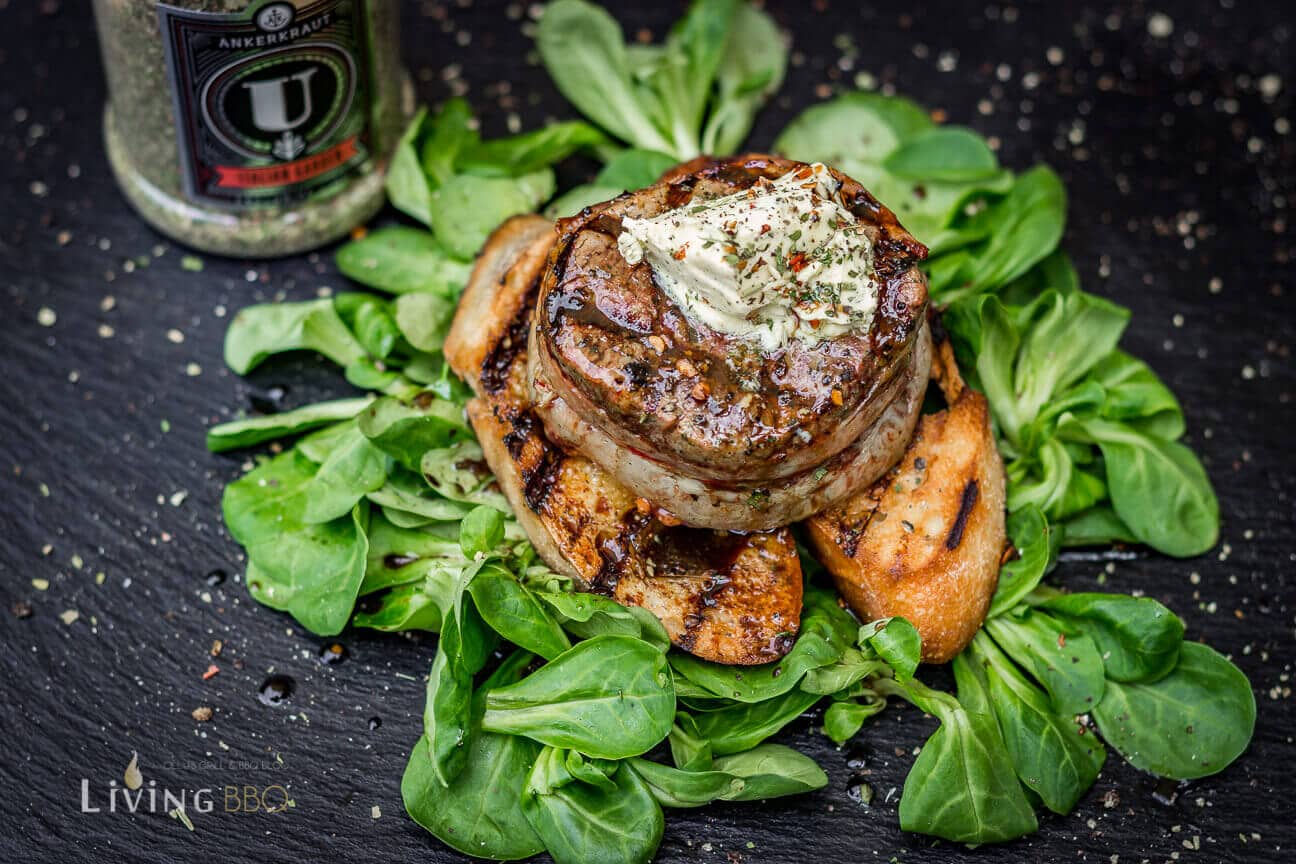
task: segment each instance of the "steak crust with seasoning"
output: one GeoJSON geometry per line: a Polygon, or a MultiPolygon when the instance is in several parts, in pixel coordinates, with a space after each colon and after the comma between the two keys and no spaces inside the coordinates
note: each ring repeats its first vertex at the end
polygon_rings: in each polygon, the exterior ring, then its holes
{"type": "Polygon", "coordinates": [[[925,279],[916,266],[927,252],[860,184],[836,172],[841,199],[872,243],[879,301],[869,331],[810,342],[795,341],[774,353],[694,324],[656,283],[649,264],[628,265],[616,245],[623,217],[647,218],[698,200],[726,195],[808,166],[768,156],[750,155],[722,161],[696,160],[671,171],[657,184],[590,208],[562,223],[540,287],[530,351],[536,408],[550,428],[633,489],[690,524],[745,530],[766,528],[800,519],[872,482],[898,458],[915,422],[926,372],[919,346],[927,301],[925,279]],[[729,505],[749,501],[760,505],[743,509],[729,505]]]}
{"type": "Polygon", "coordinates": [[[476,265],[444,347],[452,368],[470,384],[477,396],[468,405],[469,417],[491,468],[536,549],[552,568],[578,579],[582,587],[649,610],[661,620],[674,644],[703,658],[729,664],[757,664],[773,661],[791,649],[799,624],[802,594],[801,569],[789,529],[743,535],[687,527],[661,520],[654,508],[594,463],[551,442],[531,402],[526,373],[527,355],[526,335],[545,258],[556,237],[551,223],[537,217],[516,217],[493,233],[476,265]]]}

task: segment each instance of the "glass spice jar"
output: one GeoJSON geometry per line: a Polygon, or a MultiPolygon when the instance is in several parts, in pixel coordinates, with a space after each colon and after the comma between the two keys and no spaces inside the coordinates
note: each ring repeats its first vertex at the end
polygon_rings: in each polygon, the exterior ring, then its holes
{"type": "Polygon", "coordinates": [[[190,247],[243,258],[287,255],[329,243],[373,215],[383,203],[383,172],[400,134],[410,96],[398,53],[398,0],[93,0],[110,92],[103,123],[107,154],[117,180],[130,204],[153,226],[190,247]]]}

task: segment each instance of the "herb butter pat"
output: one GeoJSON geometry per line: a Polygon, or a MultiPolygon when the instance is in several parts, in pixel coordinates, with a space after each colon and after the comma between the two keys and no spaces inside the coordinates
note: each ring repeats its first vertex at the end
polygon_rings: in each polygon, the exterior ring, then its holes
{"type": "Polygon", "coordinates": [[[774,352],[794,339],[815,341],[868,330],[876,309],[879,285],[875,279],[872,242],[860,223],[839,201],[840,182],[819,162],[772,180],[763,180],[741,192],[707,201],[694,201],[653,218],[624,218],[617,246],[629,265],[647,261],[661,289],[697,324],[774,352]]]}

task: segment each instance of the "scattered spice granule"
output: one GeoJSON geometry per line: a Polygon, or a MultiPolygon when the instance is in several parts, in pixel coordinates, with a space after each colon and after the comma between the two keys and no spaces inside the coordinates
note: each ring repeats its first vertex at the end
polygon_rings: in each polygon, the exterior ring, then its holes
{"type": "Polygon", "coordinates": [[[69,626],[75,623],[80,617],[80,613],[74,609],[69,609],[59,614],[59,617],[65,625],[69,626]]]}
{"type": "Polygon", "coordinates": [[[192,710],[191,715],[194,720],[201,723],[208,722],[213,718],[213,709],[209,706],[201,706],[192,710]]]}
{"type": "Polygon", "coordinates": [[[191,832],[195,830],[194,825],[183,807],[179,807],[168,811],[168,815],[178,820],[191,832]]]}
{"type": "Polygon", "coordinates": [[[41,306],[37,313],[37,322],[41,325],[47,327],[52,327],[57,321],[57,315],[54,310],[46,306],[41,306]]]}
{"type": "Polygon", "coordinates": [[[214,657],[220,656],[223,649],[223,641],[218,639],[213,641],[210,651],[211,656],[214,657]]]}
{"type": "Polygon", "coordinates": [[[38,577],[31,580],[31,584],[34,589],[38,591],[46,591],[49,587],[50,584],[48,579],[38,577]]]}
{"type": "Polygon", "coordinates": [[[377,805],[373,805],[371,808],[371,818],[375,820],[381,818],[381,808],[377,805]]]}
{"type": "Polygon", "coordinates": [[[210,664],[202,676],[203,681],[208,680],[218,674],[220,670],[218,666],[214,664],[210,664]]]}
{"type": "Polygon", "coordinates": [[[11,607],[11,611],[14,616],[20,619],[30,618],[33,613],[33,607],[25,601],[20,600],[14,602],[11,607]]]}
{"type": "Polygon", "coordinates": [[[183,255],[180,260],[180,264],[182,269],[189,272],[202,272],[204,268],[204,262],[202,258],[192,255],[183,255]]]}

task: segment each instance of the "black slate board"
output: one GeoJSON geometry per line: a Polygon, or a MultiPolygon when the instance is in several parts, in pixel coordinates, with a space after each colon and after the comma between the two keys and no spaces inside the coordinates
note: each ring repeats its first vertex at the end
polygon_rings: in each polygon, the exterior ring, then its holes
{"type": "MultiPolygon", "coordinates": [[[[322,667],[317,639],[246,597],[237,548],[221,528],[221,484],[238,474],[241,458],[207,455],[203,429],[281,385],[286,407],[346,390],[340,379],[305,359],[273,363],[245,383],[221,368],[220,345],[228,315],[249,302],[343,288],[328,252],[262,264],[206,257],[201,273],[181,269],[182,250],[149,230],[129,212],[107,175],[98,132],[104,88],[85,0],[0,0],[0,377],[0,781],[0,860],[459,861],[403,815],[397,782],[419,727],[423,676],[435,642],[345,633],[346,662],[322,667]],[[131,752],[158,789],[214,788],[214,812],[193,812],[194,833],[163,814],[107,813],[108,784],[120,781],[131,752]],[[225,812],[224,786],[287,787],[296,807],[279,814],[225,812]],[[258,703],[256,690],[272,668],[296,678],[297,692],[278,708],[258,703]],[[82,813],[82,777],[102,813],[82,813]],[[190,719],[199,705],[216,709],[210,723],[190,719]],[[203,576],[219,568],[231,577],[209,588],[203,576]]],[[[670,813],[660,861],[1116,861],[1283,861],[1296,842],[1292,821],[1293,499],[1293,253],[1292,20],[1289,4],[1199,0],[1141,5],[927,3],[907,13],[840,0],[768,2],[795,37],[797,57],[779,101],[762,116],[752,144],[765,147],[794,112],[863,72],[999,139],[1003,161],[1017,169],[1044,158],[1064,175],[1072,197],[1066,242],[1088,288],[1134,308],[1126,347],[1149,360],[1178,393],[1223,505],[1223,539],[1215,552],[1185,563],[1142,553],[1112,561],[1069,560],[1056,576],[1071,587],[1147,592],[1186,617],[1189,635],[1229,653],[1253,681],[1260,709],[1252,750],[1224,773],[1171,792],[1115,758],[1072,816],[1043,818],[1039,835],[1005,847],[970,852],[898,832],[898,789],[932,723],[906,707],[889,710],[860,736],[855,751],[837,752],[803,720],[781,739],[814,755],[832,776],[827,790],[788,801],[670,813]],[[850,759],[863,757],[875,798],[867,809],[849,797],[850,759]]],[[[497,134],[515,113],[525,128],[569,112],[529,56],[529,6],[468,0],[407,4],[403,46],[423,101],[464,89],[497,134]]],[[[625,3],[622,20],[660,36],[682,5],[625,3]]]]}

